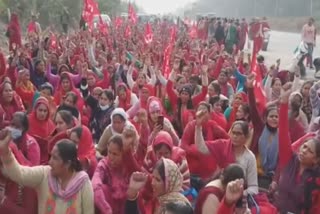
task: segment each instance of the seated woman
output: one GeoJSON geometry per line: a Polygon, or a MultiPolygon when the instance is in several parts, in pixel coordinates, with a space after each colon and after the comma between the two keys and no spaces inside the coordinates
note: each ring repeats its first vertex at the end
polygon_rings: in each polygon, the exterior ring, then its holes
{"type": "Polygon", "coordinates": [[[240,165],[236,164],[231,164],[225,168],[219,177],[208,183],[199,193],[195,209],[195,214],[205,214],[209,213],[214,214],[218,214],[218,212],[219,204],[222,203],[223,199],[225,195],[226,188],[228,184],[229,183],[238,179],[243,179],[245,178],[243,169],[242,169],[240,165]]]}
{"type": "Polygon", "coordinates": [[[193,112],[195,106],[198,106],[199,103],[204,100],[207,94],[208,87],[208,81],[207,70],[203,70],[202,81],[202,89],[201,93],[195,96],[192,96],[192,92],[190,86],[186,85],[182,86],[179,90],[179,94],[177,95],[174,90],[173,87],[177,74],[175,70],[172,70],[166,87],[167,92],[171,106],[174,111],[173,125],[178,134],[178,136],[182,136],[185,127],[189,121],[190,115],[192,119],[194,117],[193,112]]]}
{"type": "Polygon", "coordinates": [[[50,117],[53,121],[56,111],[57,107],[55,101],[54,102],[53,92],[54,90],[51,84],[49,83],[45,83],[40,86],[39,91],[36,91],[34,96],[33,99],[33,108],[36,102],[39,97],[43,97],[46,98],[49,104],[49,110],[50,108],[49,114],[50,112],[50,117]]]}
{"type": "Polygon", "coordinates": [[[23,105],[22,101],[20,97],[13,89],[12,85],[10,81],[4,81],[0,86],[0,128],[3,128],[9,125],[12,119],[14,113],[18,111],[24,111],[25,109],[23,105]]]}
{"type": "Polygon", "coordinates": [[[73,92],[67,92],[63,99],[63,101],[59,107],[57,108],[57,112],[63,110],[70,111],[74,117],[81,121],[81,116],[79,111],[76,105],[78,100],[78,96],[73,92]]]}
{"type": "MultiPolygon", "coordinates": [[[[196,146],[195,137],[195,132],[197,124],[196,120],[192,120],[194,121],[189,122],[186,127],[183,134],[181,141],[181,148],[186,151],[186,156],[188,163],[191,175],[195,177],[200,177],[204,181],[208,180],[213,176],[217,169],[217,166],[214,158],[210,154],[205,155],[198,150],[196,146]]],[[[220,127],[216,122],[210,119],[210,105],[204,102],[201,102],[196,112],[203,112],[204,114],[202,126],[201,130],[205,139],[205,140],[209,141],[221,139],[228,139],[229,137],[225,130],[220,127]]]]}
{"type": "Polygon", "coordinates": [[[151,132],[148,140],[149,144],[154,140],[156,134],[161,130],[165,131],[170,134],[171,137],[175,146],[179,146],[179,138],[176,133],[173,126],[170,121],[170,120],[165,117],[165,113],[161,103],[160,99],[156,97],[150,97],[148,100],[147,107],[149,131],[151,132]],[[161,118],[162,116],[163,120],[161,118]]]}
{"type": "Polygon", "coordinates": [[[236,120],[236,114],[238,110],[239,106],[245,103],[247,103],[248,97],[247,99],[247,95],[243,92],[239,92],[235,94],[233,99],[232,102],[231,106],[226,109],[224,113],[225,116],[228,122],[228,129],[226,130],[229,130],[231,126],[236,120]]]}
{"type": "Polygon", "coordinates": [[[48,150],[49,154],[50,154],[56,143],[60,140],[64,139],[68,139],[68,134],[67,130],[74,128],[77,124],[77,121],[69,111],[61,110],[56,113],[55,119],[54,123],[55,122],[56,127],[52,132],[50,135],[48,145],[48,150]]]}
{"type": "Polygon", "coordinates": [[[128,110],[137,103],[139,102],[138,97],[133,93],[127,87],[124,83],[120,83],[117,88],[117,95],[115,101],[115,106],[121,108],[122,108],[126,111],[128,110]]]}
{"type": "Polygon", "coordinates": [[[97,165],[97,160],[95,156],[95,150],[91,133],[89,129],[85,126],[83,125],[74,128],[70,131],[69,136],[70,140],[72,140],[77,146],[78,151],[77,149],[78,158],[81,163],[83,170],[87,172],[90,178],[92,177],[94,172],[97,165]]]}
{"type": "Polygon", "coordinates": [[[50,135],[55,128],[55,126],[53,122],[50,117],[49,103],[47,99],[43,97],[40,97],[36,102],[33,109],[31,113],[28,117],[29,121],[29,127],[28,134],[35,138],[36,139],[40,149],[40,163],[42,164],[46,164],[49,159],[48,148],[48,139],[50,135]]]}
{"type": "Polygon", "coordinates": [[[206,114],[202,112],[198,112],[197,116],[195,132],[195,143],[197,147],[200,152],[207,155],[211,154],[219,168],[223,169],[232,163],[239,163],[245,172],[246,192],[250,194],[258,194],[258,182],[256,160],[254,155],[245,145],[246,142],[249,135],[249,127],[247,122],[241,121],[235,121],[230,130],[230,139],[221,139],[214,141],[205,141],[203,136],[202,129],[202,125],[205,120],[206,114]]]}
{"type": "Polygon", "coordinates": [[[111,117],[110,117],[114,109],[115,109],[114,104],[114,96],[112,91],[108,89],[104,90],[102,90],[97,100],[94,96],[94,94],[90,95],[88,94],[88,90],[81,90],[84,98],[85,98],[85,103],[90,107],[91,111],[91,115],[89,123],[90,130],[92,131],[93,138],[94,142],[98,142],[104,130],[111,122],[111,117]]]}
{"type": "Polygon", "coordinates": [[[125,209],[126,193],[128,188],[129,182],[130,177],[133,172],[140,169],[131,163],[135,161],[133,155],[133,151],[131,145],[125,144],[125,143],[121,135],[115,135],[108,141],[108,155],[103,159],[99,162],[92,179],[92,184],[94,191],[94,199],[95,205],[100,214],[107,214],[111,213],[124,214],[125,209]]]}
{"type": "Polygon", "coordinates": [[[90,180],[87,174],[81,170],[80,162],[77,159],[77,149],[75,144],[68,140],[63,140],[57,143],[52,151],[51,156],[52,156],[49,162],[50,166],[45,166],[29,167],[19,164],[9,146],[11,135],[10,131],[6,131],[6,135],[4,139],[0,140],[1,159],[5,174],[12,180],[23,186],[34,188],[36,190],[38,198],[38,213],[46,213],[48,212],[57,214],[60,213],[83,213],[94,214],[93,193],[90,180]]]}
{"type": "Polygon", "coordinates": [[[301,142],[302,145],[297,153],[294,152],[291,147],[291,143],[289,135],[288,110],[288,102],[291,91],[290,90],[283,93],[281,97],[279,128],[279,152],[279,164],[280,178],[278,181],[278,195],[275,201],[275,203],[280,213],[320,213],[320,198],[319,191],[320,187],[319,182],[316,181],[320,179],[319,162],[320,164],[320,142],[314,138],[308,138],[301,142]]]}
{"type": "Polygon", "coordinates": [[[183,176],[183,189],[186,190],[190,188],[190,174],[188,164],[186,159],[186,155],[184,150],[180,148],[173,145],[172,136],[171,138],[170,134],[164,131],[160,131],[155,137],[152,143],[148,148],[144,163],[144,168],[151,174],[157,162],[158,161],[162,158],[166,158],[171,160],[175,162],[179,168],[181,173],[183,176]]]}
{"type": "MultiPolygon", "coordinates": [[[[30,127],[28,123],[28,119],[25,113],[21,112],[16,112],[13,116],[10,126],[5,129],[11,130],[11,136],[9,139],[9,146],[12,152],[13,157],[14,156],[18,163],[24,166],[36,166],[40,164],[40,153],[38,145],[34,138],[27,134],[28,128],[30,127]]],[[[29,214],[36,213],[37,201],[35,192],[31,189],[19,184],[12,179],[8,175],[4,173],[0,173],[0,185],[2,189],[0,191],[4,191],[3,199],[0,196],[0,201],[3,201],[0,205],[0,213],[25,213],[29,214]]],[[[1,138],[5,137],[6,131],[2,129],[1,134],[1,138]]],[[[6,164],[3,161],[2,164],[6,164]]]]}
{"type": "Polygon", "coordinates": [[[211,106],[211,119],[216,122],[216,123],[220,125],[220,127],[224,129],[225,130],[227,130],[227,121],[222,111],[221,101],[219,96],[214,96],[210,98],[208,102],[211,106]]]}
{"type": "Polygon", "coordinates": [[[24,68],[23,68],[18,71],[18,76],[15,87],[15,90],[20,97],[22,98],[24,105],[28,111],[32,109],[32,102],[36,89],[35,87],[30,80],[30,71],[24,68]]]}
{"type": "Polygon", "coordinates": [[[168,159],[162,158],[157,163],[153,171],[152,178],[152,186],[154,198],[153,200],[145,200],[139,193],[144,187],[150,177],[146,174],[137,172],[133,173],[130,179],[129,187],[127,193],[127,199],[126,208],[131,205],[136,205],[134,209],[129,212],[133,214],[139,213],[148,214],[156,214],[165,213],[167,204],[174,202],[178,202],[185,203],[190,205],[188,199],[184,197],[181,193],[182,189],[183,178],[177,165],[173,161],[168,159]]]}
{"type": "Polygon", "coordinates": [[[109,140],[112,136],[117,134],[121,135],[125,129],[133,129],[136,133],[136,129],[132,123],[128,120],[126,112],[121,108],[117,108],[112,112],[111,117],[111,124],[106,127],[103,132],[96,147],[96,154],[97,158],[103,158],[107,153],[107,149],[109,140]]]}

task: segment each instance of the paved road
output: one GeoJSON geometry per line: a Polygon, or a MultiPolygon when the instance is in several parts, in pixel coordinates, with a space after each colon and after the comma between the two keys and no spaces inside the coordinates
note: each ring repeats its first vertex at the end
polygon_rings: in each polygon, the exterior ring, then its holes
{"type": "MultiPolygon", "coordinates": [[[[295,49],[300,43],[301,39],[301,35],[297,33],[290,33],[284,32],[272,31],[269,46],[267,52],[262,52],[259,54],[263,55],[266,59],[266,63],[269,65],[274,64],[277,59],[281,57],[281,68],[285,68],[290,66],[292,63],[293,57],[293,53],[295,49]]],[[[307,73],[307,77],[308,79],[313,78],[314,72],[313,70],[308,70],[307,73]]],[[[314,51],[314,56],[320,56],[320,48],[319,46],[317,46],[314,51]]],[[[320,42],[320,35],[316,40],[320,42]]],[[[320,45],[320,43],[318,42],[318,45],[320,45]]]]}

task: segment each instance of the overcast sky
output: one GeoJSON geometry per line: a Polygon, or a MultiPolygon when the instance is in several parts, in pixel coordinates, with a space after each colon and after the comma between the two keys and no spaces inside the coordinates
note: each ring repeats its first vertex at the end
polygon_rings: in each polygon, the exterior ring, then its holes
{"type": "Polygon", "coordinates": [[[154,14],[172,12],[176,10],[176,9],[184,7],[186,4],[196,1],[197,0],[134,0],[135,4],[136,3],[145,10],[146,13],[150,13],[154,14]]]}

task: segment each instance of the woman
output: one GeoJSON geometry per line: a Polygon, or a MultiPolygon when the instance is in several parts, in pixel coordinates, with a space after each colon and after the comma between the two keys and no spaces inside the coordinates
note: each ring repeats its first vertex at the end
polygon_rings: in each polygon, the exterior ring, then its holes
{"type": "Polygon", "coordinates": [[[50,111],[49,111],[51,120],[52,119],[53,121],[56,111],[57,107],[55,101],[54,102],[53,91],[54,91],[52,85],[49,83],[45,83],[40,86],[39,91],[36,91],[33,100],[33,108],[38,98],[43,97],[47,99],[49,106],[50,111]]]}
{"type": "Polygon", "coordinates": [[[278,182],[278,196],[275,201],[278,209],[281,213],[320,213],[320,196],[319,192],[320,186],[318,181],[320,177],[319,165],[320,161],[320,142],[313,138],[307,138],[300,143],[302,144],[296,155],[291,148],[291,142],[288,134],[289,130],[288,115],[288,102],[291,91],[289,90],[283,94],[281,98],[279,128],[279,147],[279,160],[280,178],[278,182]]]}
{"type": "Polygon", "coordinates": [[[18,96],[14,90],[13,90],[11,82],[7,81],[4,81],[0,86],[0,97],[1,95],[0,104],[0,128],[3,128],[10,124],[10,122],[12,119],[13,114],[18,111],[23,111],[25,110],[21,99],[19,95],[18,96]]]}
{"type": "Polygon", "coordinates": [[[166,158],[171,160],[175,162],[179,168],[181,173],[183,176],[183,189],[186,190],[191,187],[190,186],[190,174],[188,165],[186,157],[185,151],[180,148],[176,146],[174,146],[172,138],[169,133],[168,133],[164,131],[160,131],[155,137],[151,145],[148,149],[147,152],[144,162],[144,168],[151,174],[158,160],[162,158],[166,158]]]}
{"type": "Polygon", "coordinates": [[[132,166],[131,164],[134,159],[129,145],[125,144],[123,138],[119,135],[114,135],[108,142],[108,156],[103,159],[99,162],[92,179],[92,183],[94,191],[94,199],[97,210],[102,214],[107,214],[111,213],[116,214],[124,214],[125,203],[126,199],[126,193],[128,188],[129,182],[130,177],[133,172],[140,169],[132,166]]]}
{"type": "Polygon", "coordinates": [[[34,68],[31,72],[30,70],[31,81],[37,89],[40,89],[40,86],[46,83],[47,81],[47,79],[45,75],[45,65],[44,61],[40,60],[39,60],[34,63],[34,68]]]}
{"type": "Polygon", "coordinates": [[[276,101],[280,98],[281,93],[282,89],[282,84],[280,78],[273,78],[271,73],[267,77],[266,82],[264,88],[266,93],[267,99],[267,101],[271,102],[276,101]]]}
{"type": "MultiPolygon", "coordinates": [[[[181,139],[181,148],[185,150],[188,163],[191,174],[200,178],[205,181],[213,176],[217,168],[215,160],[212,156],[202,154],[196,147],[195,136],[194,134],[196,129],[197,123],[195,119],[187,124],[181,139]]],[[[225,130],[224,130],[214,121],[210,119],[210,105],[204,102],[201,102],[196,112],[203,112],[204,116],[203,120],[202,127],[203,136],[205,136],[205,140],[209,141],[221,139],[228,139],[229,137],[225,130]]]]}
{"type": "Polygon", "coordinates": [[[15,90],[20,97],[22,98],[24,105],[28,111],[32,109],[32,103],[33,99],[36,89],[30,80],[30,73],[28,69],[22,68],[22,69],[18,71],[18,76],[15,87],[15,90]]]}
{"type": "Polygon", "coordinates": [[[148,100],[147,107],[146,107],[148,115],[148,120],[149,130],[151,133],[149,136],[148,142],[151,143],[154,139],[156,134],[161,130],[165,131],[170,134],[171,137],[175,146],[178,146],[180,140],[175,131],[172,124],[171,123],[164,115],[165,113],[161,102],[159,98],[155,97],[150,97],[148,100]],[[164,119],[160,121],[161,116],[164,119]]]}
{"type": "Polygon", "coordinates": [[[197,199],[197,201],[195,209],[195,214],[205,214],[209,213],[214,214],[218,214],[217,210],[218,212],[219,205],[223,200],[228,183],[234,181],[238,179],[245,179],[244,171],[243,170],[240,165],[236,164],[231,164],[225,168],[219,177],[218,177],[212,181],[211,181],[201,190],[197,199]]]}
{"type": "Polygon", "coordinates": [[[306,114],[308,121],[309,124],[311,122],[312,114],[312,108],[310,98],[310,89],[313,85],[313,82],[311,81],[305,81],[302,85],[300,92],[303,98],[302,101],[302,106],[301,110],[306,114]]]}
{"type": "Polygon", "coordinates": [[[214,96],[210,98],[208,103],[210,104],[212,108],[211,111],[211,119],[216,122],[216,123],[220,125],[220,127],[224,129],[225,130],[227,130],[227,121],[222,111],[221,102],[220,97],[218,96],[214,96]]]}
{"type": "Polygon", "coordinates": [[[126,111],[128,110],[137,103],[139,102],[138,98],[135,94],[130,91],[124,83],[120,83],[117,88],[117,96],[115,100],[115,106],[121,108],[122,108],[126,111]]]}
{"type": "Polygon", "coordinates": [[[166,86],[167,92],[172,109],[175,109],[174,118],[174,126],[177,132],[178,132],[178,136],[182,136],[185,127],[190,120],[187,118],[193,117],[192,111],[194,107],[198,105],[201,101],[205,100],[207,93],[208,87],[208,83],[207,70],[204,71],[204,75],[202,77],[202,92],[196,96],[192,97],[192,92],[190,86],[186,85],[179,89],[179,95],[177,95],[173,89],[173,85],[175,81],[176,71],[172,70],[171,74],[170,74],[168,82],[166,86]]]}
{"type": "Polygon", "coordinates": [[[69,111],[61,110],[56,113],[54,121],[56,126],[55,128],[50,135],[48,145],[48,150],[49,154],[50,154],[56,143],[60,140],[64,139],[68,139],[67,129],[68,130],[73,128],[77,125],[77,121],[69,111]]]}
{"type": "MultiPolygon", "coordinates": [[[[133,73],[133,66],[130,66],[127,77],[128,84],[133,93],[134,93],[137,95],[139,95],[141,91],[141,89],[146,85],[150,85],[148,86],[154,87],[156,83],[156,77],[154,69],[150,68],[151,79],[148,82],[147,79],[148,78],[146,74],[148,69],[146,65],[143,71],[138,73],[138,76],[136,81],[134,81],[132,77],[133,73]]],[[[150,95],[153,96],[153,93],[150,95]]]]}
{"type": "Polygon", "coordinates": [[[31,113],[28,117],[29,123],[29,127],[28,134],[35,138],[37,140],[40,150],[40,163],[43,164],[47,163],[49,159],[48,148],[48,139],[50,135],[55,128],[55,126],[53,122],[50,117],[50,114],[49,103],[46,98],[42,97],[40,97],[36,102],[33,109],[31,113]]]}
{"type": "Polygon", "coordinates": [[[182,202],[188,204],[190,204],[187,198],[186,198],[181,194],[182,188],[183,179],[179,169],[173,161],[168,159],[162,158],[157,163],[153,171],[152,176],[152,187],[154,198],[153,200],[144,200],[142,196],[138,194],[144,187],[149,177],[145,174],[136,172],[131,175],[129,187],[127,193],[127,197],[129,201],[137,201],[134,203],[138,203],[137,209],[131,211],[131,213],[152,214],[160,214],[164,213],[167,204],[173,202],[182,202]]]}
{"type": "Polygon", "coordinates": [[[229,79],[229,75],[227,71],[226,70],[222,70],[220,73],[216,82],[220,85],[221,90],[221,94],[228,98],[230,102],[233,100],[234,90],[232,86],[228,81],[229,79]]]}
{"type": "Polygon", "coordinates": [[[78,158],[81,163],[83,169],[88,173],[89,177],[92,177],[94,172],[97,165],[97,160],[95,156],[95,150],[90,130],[85,126],[82,125],[74,128],[68,133],[70,140],[72,140],[77,146],[77,148],[78,158]]]}
{"type": "Polygon", "coordinates": [[[81,170],[80,162],[77,159],[77,150],[76,145],[68,140],[63,140],[58,143],[55,146],[51,154],[51,158],[49,162],[49,166],[27,167],[20,165],[17,161],[8,145],[12,136],[8,130],[5,137],[0,143],[1,155],[1,159],[4,167],[4,171],[9,178],[18,183],[24,186],[30,187],[35,189],[38,197],[38,213],[52,213],[56,214],[61,213],[83,213],[94,214],[93,198],[93,193],[91,183],[87,174],[81,170]]]}
{"type": "MultiPolygon", "coordinates": [[[[103,90],[97,100],[93,95],[85,96],[84,96],[86,104],[90,107],[92,113],[91,114],[90,123],[89,121],[89,126],[92,132],[93,140],[96,142],[98,142],[104,130],[111,122],[111,114],[115,108],[114,107],[114,96],[112,91],[108,89],[104,90],[103,90]]],[[[84,92],[83,91],[83,95],[86,95],[84,92]]]]}
{"type": "Polygon", "coordinates": [[[236,163],[240,164],[243,169],[245,173],[245,182],[247,187],[246,192],[252,194],[257,194],[258,192],[257,170],[256,161],[254,154],[245,146],[249,133],[249,127],[247,122],[241,121],[237,121],[232,125],[230,133],[230,139],[226,140],[225,139],[213,141],[205,141],[203,137],[202,130],[202,125],[205,120],[205,113],[199,112],[197,116],[195,132],[195,142],[197,147],[200,152],[207,155],[211,154],[219,168],[224,168],[232,163],[236,163]]]}
{"type": "MultiPolygon", "coordinates": [[[[5,129],[11,130],[10,146],[9,146],[11,150],[13,155],[16,159],[18,163],[24,166],[36,166],[40,164],[40,150],[38,145],[34,138],[27,134],[28,128],[29,128],[28,119],[25,113],[21,112],[16,112],[13,116],[10,126],[5,129]]],[[[4,200],[2,204],[0,204],[0,212],[7,213],[19,213],[23,212],[30,213],[35,213],[37,204],[36,195],[34,191],[30,188],[26,188],[22,185],[18,184],[8,177],[8,175],[3,172],[3,174],[0,173],[0,186],[4,189],[4,194],[6,198],[1,198],[4,200]]],[[[1,131],[2,138],[4,136],[6,131],[1,131]]]]}
{"type": "Polygon", "coordinates": [[[77,107],[78,98],[77,94],[71,91],[69,92],[67,92],[63,99],[63,102],[61,104],[57,109],[57,111],[66,110],[71,112],[73,116],[79,120],[81,120],[81,117],[79,111],[77,107]]]}
{"type": "Polygon", "coordinates": [[[248,101],[247,95],[243,92],[239,92],[234,95],[234,98],[232,102],[232,107],[228,107],[224,113],[225,116],[228,122],[228,131],[229,129],[233,123],[234,122],[236,121],[236,114],[238,110],[239,106],[248,101]]]}
{"type": "Polygon", "coordinates": [[[8,26],[6,34],[9,39],[9,50],[11,51],[15,51],[17,47],[18,48],[21,47],[22,43],[21,34],[21,30],[18,15],[14,13],[11,16],[10,22],[8,26]]]}
{"type": "Polygon", "coordinates": [[[126,112],[121,108],[116,108],[112,113],[110,119],[111,117],[111,124],[106,127],[103,132],[96,147],[96,154],[97,158],[100,158],[104,157],[107,153],[107,149],[109,140],[112,136],[117,134],[121,135],[125,129],[131,129],[135,131],[136,133],[136,129],[132,123],[128,120],[126,112]]]}
{"type": "Polygon", "coordinates": [[[261,118],[256,105],[256,101],[253,86],[254,77],[248,75],[247,83],[247,87],[249,99],[250,109],[250,116],[252,119],[252,124],[254,128],[253,141],[252,139],[251,149],[257,156],[257,160],[259,179],[259,185],[265,187],[265,188],[269,186],[271,182],[277,166],[278,160],[278,143],[279,145],[278,136],[278,131],[279,115],[277,107],[273,106],[267,107],[265,115],[264,120],[261,118]]]}
{"type": "Polygon", "coordinates": [[[56,105],[60,105],[62,104],[66,94],[71,91],[75,93],[78,98],[77,106],[79,110],[81,110],[83,106],[83,100],[81,99],[80,92],[75,88],[71,78],[70,74],[66,72],[62,72],[60,76],[60,79],[58,87],[57,86],[55,94],[54,98],[55,98],[56,105]]]}

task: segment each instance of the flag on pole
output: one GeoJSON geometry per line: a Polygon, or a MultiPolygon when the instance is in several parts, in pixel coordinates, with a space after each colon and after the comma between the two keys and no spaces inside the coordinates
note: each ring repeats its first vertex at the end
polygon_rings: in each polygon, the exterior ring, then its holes
{"type": "Polygon", "coordinates": [[[145,28],[144,39],[146,44],[147,44],[151,43],[153,39],[153,35],[152,28],[149,22],[147,22],[146,26],[145,24],[145,28]]]}
{"type": "Polygon", "coordinates": [[[101,16],[98,6],[97,2],[94,1],[96,0],[83,0],[83,7],[82,16],[85,21],[88,25],[89,29],[93,30],[93,21],[95,16],[97,15],[101,16]]]}
{"type": "Polygon", "coordinates": [[[128,7],[128,11],[129,21],[130,21],[134,24],[138,23],[137,22],[137,16],[134,8],[131,3],[130,1],[128,7]]]}
{"type": "Polygon", "coordinates": [[[170,59],[173,49],[175,41],[176,33],[176,28],[172,26],[170,35],[170,39],[169,43],[164,52],[163,72],[164,77],[167,79],[169,77],[170,71],[170,59]]]}

